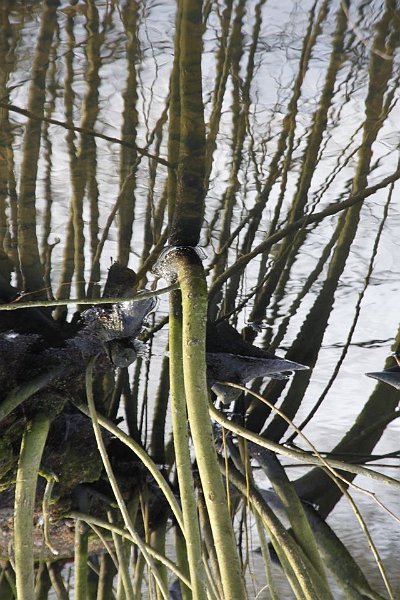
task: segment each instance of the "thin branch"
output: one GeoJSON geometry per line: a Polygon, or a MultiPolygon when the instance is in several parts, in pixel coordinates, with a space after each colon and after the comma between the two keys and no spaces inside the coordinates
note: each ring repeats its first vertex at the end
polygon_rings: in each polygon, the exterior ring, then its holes
{"type": "MultiPolygon", "coordinates": [[[[288,447],[266,439],[235,423],[229,420],[212,405],[210,405],[209,410],[211,417],[217,421],[220,425],[242,437],[260,446],[277,453],[299,461],[305,464],[311,464],[322,467],[320,459],[312,453],[288,447]]],[[[384,484],[400,488],[400,480],[390,477],[384,475],[371,469],[329,458],[324,461],[331,467],[364,476],[381,481],[384,484]]]]}
{"type": "Polygon", "coordinates": [[[242,256],[230,267],[226,269],[214,283],[210,289],[209,294],[210,299],[217,293],[225,282],[234,274],[243,270],[254,257],[264,252],[287,236],[293,232],[306,227],[311,224],[320,222],[328,216],[332,216],[349,208],[396,181],[400,178],[400,169],[396,169],[393,173],[385,178],[380,182],[357,193],[351,196],[347,200],[337,203],[332,203],[323,210],[313,214],[304,216],[271,235],[258,245],[250,252],[242,256]]]}
{"type": "Polygon", "coordinates": [[[0,310],[8,311],[26,308],[39,307],[44,307],[61,306],[74,304],[85,305],[93,305],[110,304],[140,301],[147,298],[158,296],[172,291],[179,288],[179,284],[176,283],[169,286],[156,290],[146,291],[140,292],[134,296],[130,297],[112,297],[93,299],[66,299],[46,301],[41,301],[21,302],[15,301],[11,303],[0,304],[0,310]]]}
{"type": "Polygon", "coordinates": [[[177,165],[173,164],[166,160],[156,156],[150,153],[146,150],[132,143],[88,129],[84,127],[73,126],[68,123],[51,118],[37,115],[27,110],[12,104],[0,101],[0,108],[15,112],[33,120],[36,120],[48,123],[79,133],[101,139],[124,146],[135,149],[138,153],[159,163],[171,169],[175,169],[177,165]]]}

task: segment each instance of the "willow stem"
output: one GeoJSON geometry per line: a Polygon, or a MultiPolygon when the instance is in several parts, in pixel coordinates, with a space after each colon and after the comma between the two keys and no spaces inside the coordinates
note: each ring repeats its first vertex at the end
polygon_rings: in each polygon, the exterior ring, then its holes
{"type": "Polygon", "coordinates": [[[177,471],[184,523],[184,527],[187,555],[190,577],[192,584],[192,594],[193,600],[206,600],[205,575],[202,562],[200,534],[189,446],[189,438],[185,400],[184,377],[182,365],[182,324],[181,297],[179,292],[173,292],[170,298],[170,316],[169,320],[170,328],[169,346],[170,350],[170,376],[171,410],[173,434],[177,471]]]}
{"type": "Polygon", "coordinates": [[[208,512],[216,550],[225,600],[235,600],[239,598],[245,600],[247,596],[240,567],[232,525],[227,505],[227,500],[221,475],[219,469],[208,411],[208,397],[206,373],[205,346],[207,308],[207,291],[204,270],[200,260],[193,249],[187,248],[186,251],[175,251],[171,261],[176,270],[182,293],[183,325],[182,339],[183,353],[184,382],[189,422],[202,486],[208,512]]]}
{"type": "Polygon", "coordinates": [[[33,535],[34,531],[33,520],[38,474],[42,456],[50,425],[50,418],[42,414],[38,414],[27,424],[22,440],[17,472],[15,495],[14,516],[14,540],[15,566],[17,597],[22,600],[35,598],[34,581],[34,554],[33,535]]]}

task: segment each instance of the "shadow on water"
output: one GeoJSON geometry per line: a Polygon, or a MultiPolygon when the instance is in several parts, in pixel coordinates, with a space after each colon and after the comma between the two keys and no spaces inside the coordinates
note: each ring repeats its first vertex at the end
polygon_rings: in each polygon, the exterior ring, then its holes
{"type": "MultiPolygon", "coordinates": [[[[182,320],[180,291],[171,291],[170,317],[165,295],[140,297],[140,292],[177,284],[173,271],[181,258],[207,275],[206,373],[210,397],[216,407],[214,435],[224,474],[230,479],[229,509],[236,518],[239,555],[249,598],[395,598],[400,582],[392,554],[399,537],[392,496],[385,499],[383,487],[398,495],[396,472],[399,392],[392,377],[394,358],[385,359],[400,343],[396,297],[398,291],[396,186],[400,175],[397,134],[399,77],[399,13],[394,0],[352,4],[327,0],[299,3],[258,0],[153,2],[5,2],[0,3],[0,312],[0,557],[0,598],[13,598],[34,584],[34,598],[140,598],[151,590],[158,599],[183,576],[178,598],[203,598],[193,582],[193,596],[187,585],[191,576],[176,500],[182,487],[171,428],[171,352],[166,333],[182,320]],[[346,544],[346,524],[334,520],[343,499],[358,512],[351,495],[368,514],[353,543],[346,544]],[[282,550],[287,542],[299,551],[311,580],[321,586],[303,597],[298,574],[282,550]],[[384,500],[373,508],[352,484],[358,474],[363,485],[384,500]],[[91,388],[112,476],[95,434],[96,421],[88,401],[91,388]],[[376,339],[394,339],[392,349],[375,344],[376,339]],[[301,476],[291,469],[293,460],[301,461],[301,476]],[[162,558],[176,553],[177,568],[162,558]],[[124,517],[116,486],[129,514],[124,517]],[[25,572],[17,563],[32,558],[25,572]],[[205,249],[192,255],[181,247],[205,249]],[[374,388],[363,372],[379,380],[374,388]],[[73,563],[73,584],[65,565],[73,563]],[[380,532],[373,528],[377,518],[383,519],[380,532]],[[310,450],[305,434],[316,444],[310,450]],[[253,552],[261,544],[262,558],[253,552]]],[[[208,594],[221,599],[226,590],[201,468],[191,455],[208,594]]]]}

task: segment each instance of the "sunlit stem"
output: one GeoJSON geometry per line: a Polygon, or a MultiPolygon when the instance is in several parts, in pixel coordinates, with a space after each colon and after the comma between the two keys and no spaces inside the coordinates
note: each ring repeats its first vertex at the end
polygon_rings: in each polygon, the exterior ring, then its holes
{"type": "Polygon", "coordinates": [[[192,584],[193,599],[206,599],[204,568],[202,564],[200,532],[199,527],[190,453],[185,396],[184,377],[182,365],[183,360],[182,345],[182,317],[180,292],[173,292],[170,298],[170,314],[169,318],[170,332],[169,344],[170,352],[170,381],[171,403],[171,414],[177,473],[182,507],[189,571],[192,584]]]}
{"type": "Polygon", "coordinates": [[[214,540],[221,576],[224,598],[230,600],[247,597],[241,572],[232,525],[227,505],[227,500],[222,478],[219,472],[211,425],[208,413],[208,397],[206,373],[205,344],[207,305],[207,292],[204,270],[200,260],[194,250],[185,252],[176,252],[174,257],[176,271],[182,294],[183,326],[182,335],[184,382],[189,422],[202,486],[214,540]]]}
{"type": "MultiPolygon", "coordinates": [[[[228,419],[211,404],[209,407],[210,414],[218,423],[228,430],[264,448],[307,464],[313,464],[319,466],[328,466],[332,471],[332,468],[362,475],[379,481],[387,485],[400,488],[400,481],[396,479],[386,476],[371,469],[334,459],[317,456],[311,453],[300,450],[296,450],[271,441],[261,436],[256,434],[234,422],[228,419]]],[[[244,387],[236,384],[232,384],[228,382],[223,382],[238,388],[244,387]]]]}
{"type": "Polygon", "coordinates": [[[223,597],[223,593],[219,568],[218,562],[208,515],[203,495],[199,495],[198,500],[199,517],[202,537],[202,541],[207,559],[206,564],[206,568],[212,585],[208,587],[208,593],[212,592],[215,598],[219,598],[223,597]]]}
{"type": "MultiPolygon", "coordinates": [[[[3,311],[17,310],[25,308],[29,308],[52,307],[77,304],[90,306],[97,305],[117,303],[137,302],[147,298],[154,297],[167,293],[177,288],[176,284],[161,289],[149,291],[150,290],[141,291],[133,296],[131,297],[119,297],[93,298],[89,299],[85,298],[81,298],[57,300],[53,300],[25,301],[15,301],[11,303],[5,303],[0,305],[0,310],[3,311]]],[[[28,297],[29,293],[25,296],[28,297]]]]}
{"type": "MultiPolygon", "coordinates": [[[[99,425],[111,433],[134,452],[142,463],[150,472],[168,502],[176,520],[180,528],[183,530],[183,521],[181,509],[169,485],[155,464],[141,445],[136,442],[133,438],[128,435],[108,419],[93,410],[92,414],[94,415],[99,425]]],[[[90,415],[90,412],[83,405],[78,408],[85,414],[90,415]]]]}
{"type": "Polygon", "coordinates": [[[15,566],[17,597],[21,599],[27,599],[34,598],[34,555],[33,536],[34,530],[33,521],[38,473],[42,456],[50,425],[50,418],[42,414],[38,414],[27,424],[22,440],[17,472],[15,495],[14,516],[14,540],[15,566]]]}
{"type": "MultiPolygon", "coordinates": [[[[56,548],[52,545],[50,535],[50,507],[52,492],[55,483],[57,479],[55,476],[49,475],[45,475],[47,481],[45,491],[43,497],[42,507],[43,521],[43,530],[44,540],[47,546],[56,557],[59,553],[56,548]]],[[[43,473],[40,474],[44,475],[43,473]]]]}

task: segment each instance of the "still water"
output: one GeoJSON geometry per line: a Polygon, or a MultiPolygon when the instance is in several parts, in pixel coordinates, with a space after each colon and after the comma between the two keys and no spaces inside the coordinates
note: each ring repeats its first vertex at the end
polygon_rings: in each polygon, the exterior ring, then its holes
{"type": "MultiPolygon", "coordinates": [[[[0,93],[1,98],[0,233],[12,285],[36,298],[73,298],[98,297],[113,259],[141,273],[141,288],[156,281],[151,269],[167,237],[159,242],[167,224],[167,188],[170,121],[176,3],[168,0],[136,2],[90,0],[74,3],[2,2],[0,93]]],[[[312,214],[380,182],[399,168],[399,41],[400,13],[394,1],[356,2],[268,0],[204,1],[202,78],[206,133],[206,208],[200,243],[208,257],[204,260],[211,288],[235,261],[262,242],[266,236],[304,215],[312,214]]],[[[271,346],[279,354],[313,367],[307,383],[266,390],[281,401],[289,398],[296,424],[301,424],[324,392],[324,401],[304,431],[322,453],[332,451],[351,428],[375,389],[373,421],[395,408],[398,392],[367,378],[363,373],[380,370],[398,341],[398,296],[400,290],[398,182],[394,181],[351,208],[346,218],[336,214],[298,231],[252,259],[244,270],[217,287],[209,302],[213,319],[228,314],[239,329],[252,322],[247,332],[259,346],[271,346]]],[[[400,589],[399,563],[400,524],[366,495],[357,490],[353,493],[387,570],[393,589],[400,589]]],[[[141,379],[137,389],[142,441],[150,446],[156,395],[160,393],[162,358],[166,351],[166,326],[153,337],[149,360],[129,376],[141,379]]],[[[328,519],[378,592],[386,593],[368,544],[348,503],[342,498],[328,519]]],[[[381,455],[398,451],[399,424],[393,419],[374,447],[360,452],[381,455]]],[[[399,518],[399,491],[358,477],[356,483],[372,491],[399,518]]],[[[398,477],[398,456],[378,459],[383,472],[398,477]]],[[[157,324],[169,313],[165,297],[154,315],[157,324]]],[[[263,575],[255,568],[254,597],[263,584],[263,575]]],[[[287,471],[294,480],[305,470],[291,464],[287,471]]],[[[256,415],[251,428],[262,429],[266,418],[256,415]]],[[[268,482],[260,474],[259,483],[268,488],[268,482]]],[[[282,431],[282,442],[291,433],[282,431]]]]}

